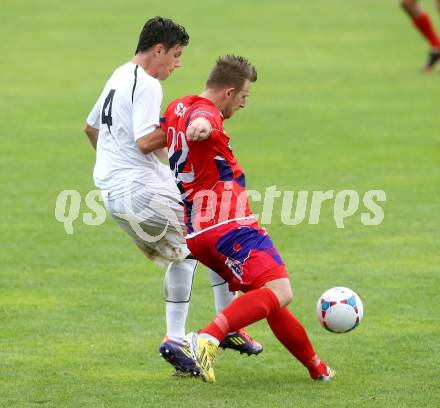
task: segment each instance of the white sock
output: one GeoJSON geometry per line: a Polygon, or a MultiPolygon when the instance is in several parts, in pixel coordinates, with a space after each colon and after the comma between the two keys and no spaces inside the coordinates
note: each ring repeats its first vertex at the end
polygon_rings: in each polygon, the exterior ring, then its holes
{"type": "Polygon", "coordinates": [[[166,311],[167,337],[174,341],[183,342],[185,335],[185,325],[188,313],[189,303],[190,299],[194,274],[197,265],[197,261],[192,259],[186,259],[182,261],[170,263],[164,278],[164,288],[166,304],[166,311]]]}
{"type": "Polygon", "coordinates": [[[222,277],[212,270],[208,268],[208,274],[212,289],[214,294],[215,304],[216,313],[217,315],[222,312],[224,308],[228,306],[236,297],[236,292],[230,292],[229,288],[227,283],[222,277]]]}

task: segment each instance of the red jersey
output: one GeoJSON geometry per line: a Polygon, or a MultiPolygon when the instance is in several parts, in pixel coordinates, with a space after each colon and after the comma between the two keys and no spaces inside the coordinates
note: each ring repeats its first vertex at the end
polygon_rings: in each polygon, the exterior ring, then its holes
{"type": "Polygon", "coordinates": [[[175,176],[178,187],[181,193],[185,209],[185,222],[188,236],[191,237],[208,228],[234,220],[248,219],[252,217],[245,189],[245,176],[233,153],[229,143],[230,139],[225,133],[223,126],[223,117],[220,111],[210,100],[197,96],[188,96],[174,100],[168,105],[160,124],[167,134],[168,154],[171,169],[175,176]],[[187,129],[192,120],[202,116],[210,122],[212,129],[211,135],[205,140],[194,142],[186,140],[187,129]]]}

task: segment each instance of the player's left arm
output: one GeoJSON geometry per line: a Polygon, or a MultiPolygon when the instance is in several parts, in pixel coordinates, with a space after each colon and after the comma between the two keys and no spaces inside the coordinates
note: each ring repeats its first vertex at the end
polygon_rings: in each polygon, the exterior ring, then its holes
{"type": "Polygon", "coordinates": [[[138,148],[142,153],[147,154],[167,146],[166,133],[160,126],[159,120],[160,116],[160,108],[162,101],[162,90],[159,82],[155,81],[138,87],[135,92],[133,98],[133,126],[134,138],[138,148]]]}
{"type": "MultiPolygon", "coordinates": [[[[136,143],[139,149],[142,153],[146,154],[157,151],[166,147],[167,145],[166,133],[161,127],[157,127],[151,132],[146,135],[141,137],[136,140],[136,143]]],[[[161,153],[158,153],[159,159],[160,158],[159,154],[161,153]]],[[[167,161],[167,154],[166,159],[167,161]]]]}

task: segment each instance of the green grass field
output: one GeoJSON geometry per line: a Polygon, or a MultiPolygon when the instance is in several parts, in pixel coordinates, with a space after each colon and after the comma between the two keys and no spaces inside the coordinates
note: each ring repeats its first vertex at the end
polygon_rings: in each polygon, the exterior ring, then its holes
{"type": "MultiPolygon", "coordinates": [[[[428,49],[394,1],[235,1],[95,1],[3,0],[0,15],[0,112],[1,163],[0,182],[0,407],[440,407],[440,311],[438,290],[440,286],[440,164],[439,108],[440,70],[427,76],[418,72],[428,49]],[[319,354],[338,370],[337,380],[328,384],[311,383],[304,369],[279,345],[263,321],[250,328],[250,333],[266,346],[259,358],[246,358],[229,351],[220,352],[216,366],[217,383],[211,386],[194,379],[179,380],[171,377],[172,369],[157,356],[165,326],[162,287],[163,271],[149,263],[111,219],[100,226],[85,226],[79,217],[71,236],[54,217],[55,199],[63,189],[77,189],[83,196],[94,188],[91,175],[95,157],[82,128],[87,115],[112,70],[132,57],[140,29],[146,19],[157,14],[172,17],[185,26],[192,37],[183,59],[184,66],[164,83],[164,105],[177,96],[199,92],[216,56],[226,53],[245,54],[257,67],[260,74],[247,108],[226,124],[237,157],[245,169],[249,188],[263,191],[272,184],[283,190],[381,190],[387,193],[384,222],[378,226],[362,226],[359,213],[347,220],[345,229],[336,229],[330,201],[324,204],[319,225],[283,226],[276,204],[272,224],[267,227],[290,270],[295,296],[291,309],[303,321],[319,354]],[[315,301],[324,290],[341,284],[359,291],[365,303],[365,322],[352,333],[338,336],[324,331],[315,320],[315,301]]],[[[214,316],[213,302],[204,267],[198,268],[187,331],[201,327],[214,316]]],[[[440,20],[431,1],[424,2],[439,29],[440,20]]],[[[252,204],[258,213],[262,203],[252,204]]],[[[87,208],[82,204],[80,217],[87,208]]]]}

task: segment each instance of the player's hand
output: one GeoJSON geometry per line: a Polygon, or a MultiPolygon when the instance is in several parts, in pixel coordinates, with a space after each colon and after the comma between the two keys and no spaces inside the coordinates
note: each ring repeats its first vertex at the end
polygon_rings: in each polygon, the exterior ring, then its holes
{"type": "Polygon", "coordinates": [[[212,129],[209,121],[203,118],[197,118],[191,122],[187,129],[186,137],[188,141],[201,141],[206,139],[210,136],[212,129]]]}

